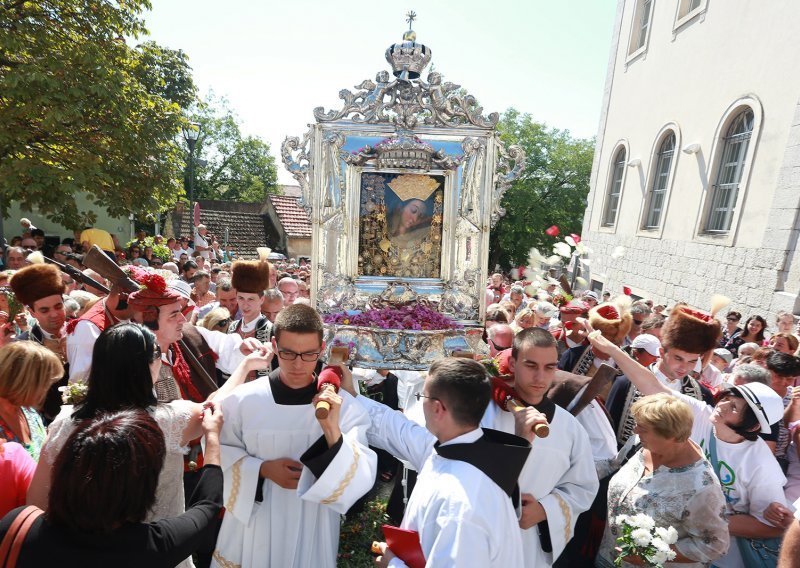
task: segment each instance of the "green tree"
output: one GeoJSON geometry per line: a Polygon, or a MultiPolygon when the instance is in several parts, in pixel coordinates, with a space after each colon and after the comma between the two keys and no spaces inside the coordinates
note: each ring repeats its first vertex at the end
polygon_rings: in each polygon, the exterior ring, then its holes
{"type": "Polygon", "coordinates": [[[81,192],[116,216],[160,210],[170,207],[181,193],[181,175],[185,162],[176,136],[185,120],[180,107],[195,91],[184,58],[175,66],[175,53],[148,42],[139,48],[129,46],[123,38],[136,38],[146,32],[141,14],[151,6],[148,0],[130,0],[126,2],[100,2],[93,0],[43,0],[35,2],[10,0],[0,3],[0,202],[3,207],[15,201],[27,209],[35,207],[49,219],[75,229],[95,221],[95,210],[80,211],[74,197],[81,192]],[[164,71],[170,67],[180,71],[182,76],[166,78],[164,71]]]}
{"type": "Polygon", "coordinates": [[[169,101],[177,104],[183,109],[189,109],[196,101],[197,92],[192,76],[187,54],[181,50],[173,50],[163,47],[152,41],[148,41],[138,45],[132,55],[134,55],[133,72],[139,82],[145,86],[150,94],[160,96],[169,101]]]}
{"type": "Polygon", "coordinates": [[[530,115],[509,108],[502,116],[498,126],[501,138],[506,145],[519,144],[526,153],[526,165],[522,175],[511,185],[501,202],[507,213],[498,222],[490,236],[490,266],[497,264],[508,267],[526,263],[530,248],[537,247],[545,256],[552,254],[551,249],[555,241],[570,233],[580,234],[588,195],[594,148],[594,139],[573,139],[568,131],[549,128],[544,124],[534,121],[530,115]],[[545,229],[557,224],[562,236],[555,238],[545,235],[545,229]]]}
{"type": "Polygon", "coordinates": [[[198,107],[191,120],[199,123],[202,129],[195,151],[195,196],[199,198],[260,202],[269,194],[277,192],[277,170],[275,158],[271,154],[269,144],[256,136],[243,136],[237,118],[224,98],[218,98],[211,94],[198,107]]]}

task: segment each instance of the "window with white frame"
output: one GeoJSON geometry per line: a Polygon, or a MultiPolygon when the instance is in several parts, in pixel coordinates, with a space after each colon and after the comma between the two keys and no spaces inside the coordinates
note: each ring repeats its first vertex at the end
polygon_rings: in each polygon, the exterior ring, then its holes
{"type": "Polygon", "coordinates": [[[678,16],[679,20],[700,9],[704,6],[705,2],[704,0],[681,0],[679,7],[678,16]]]}
{"type": "Polygon", "coordinates": [[[649,34],[651,23],[653,0],[637,0],[636,7],[632,22],[631,34],[628,53],[630,55],[637,53],[645,47],[649,34]]]}
{"type": "Polygon", "coordinates": [[[720,142],[721,146],[719,154],[720,158],[717,171],[716,180],[713,186],[705,231],[712,234],[726,233],[730,230],[733,218],[749,145],[752,136],[754,124],[754,114],[752,109],[746,108],[740,112],[734,117],[720,142]]]}
{"type": "Polygon", "coordinates": [[[650,193],[648,197],[647,207],[643,227],[650,230],[659,228],[670,180],[675,152],[676,136],[671,131],[663,140],[658,149],[656,159],[656,166],[654,171],[650,193]]]}
{"type": "Polygon", "coordinates": [[[623,146],[618,151],[614,158],[612,175],[609,184],[602,224],[605,228],[615,225],[618,210],[626,161],[626,151],[623,146]]]}

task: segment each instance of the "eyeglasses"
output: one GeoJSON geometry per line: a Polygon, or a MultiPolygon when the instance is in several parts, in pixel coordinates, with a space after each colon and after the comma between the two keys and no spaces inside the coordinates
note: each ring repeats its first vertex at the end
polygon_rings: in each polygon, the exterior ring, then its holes
{"type": "Polygon", "coordinates": [[[278,348],[278,355],[281,359],[289,361],[294,361],[299,355],[302,361],[308,362],[312,362],[317,361],[320,355],[320,352],[312,352],[298,353],[289,350],[285,350],[278,348]]]}
{"type": "Polygon", "coordinates": [[[633,324],[637,326],[641,326],[644,322],[644,320],[639,320],[633,319],[633,324]]]}
{"type": "Polygon", "coordinates": [[[231,318],[227,318],[227,319],[222,320],[215,325],[218,327],[225,328],[229,326],[231,322],[231,318]]]}
{"type": "Polygon", "coordinates": [[[727,321],[736,322],[740,321],[739,320],[738,318],[732,317],[726,317],[727,321]]]}
{"type": "Polygon", "coordinates": [[[438,401],[444,408],[444,405],[440,398],[425,395],[420,392],[418,392],[414,394],[414,396],[418,402],[419,401],[423,398],[427,398],[428,399],[438,401]]]}
{"type": "Polygon", "coordinates": [[[496,350],[501,351],[507,350],[508,349],[512,347],[510,346],[500,346],[495,343],[494,340],[489,339],[489,340],[496,350]]]}

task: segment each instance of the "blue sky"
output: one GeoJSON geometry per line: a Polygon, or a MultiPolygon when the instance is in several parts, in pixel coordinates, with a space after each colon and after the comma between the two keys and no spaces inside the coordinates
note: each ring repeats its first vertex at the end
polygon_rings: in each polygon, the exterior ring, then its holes
{"type": "Polygon", "coordinates": [[[436,69],[477,97],[488,113],[514,107],[551,126],[570,130],[574,136],[591,137],[597,132],[616,4],[614,0],[494,0],[490,2],[429,0],[409,5],[379,0],[362,3],[308,0],[285,2],[246,0],[153,0],[153,10],[145,16],[151,39],[162,45],[187,52],[201,93],[211,90],[228,98],[246,134],[256,135],[269,142],[279,164],[279,182],[294,183],[279,160],[279,145],[287,135],[302,135],[313,120],[313,107],[339,108],[338,91],[343,88],[351,89],[366,78],[373,79],[377,71],[389,68],[383,56],[387,47],[403,37],[405,13],[412,8],[419,16],[414,25],[418,40],[431,48],[436,69]]]}

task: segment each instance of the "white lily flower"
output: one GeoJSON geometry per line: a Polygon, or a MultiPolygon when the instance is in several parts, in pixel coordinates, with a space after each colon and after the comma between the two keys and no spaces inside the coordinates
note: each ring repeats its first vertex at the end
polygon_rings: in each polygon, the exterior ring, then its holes
{"type": "Polygon", "coordinates": [[[556,242],[553,247],[553,252],[563,257],[568,258],[572,257],[572,249],[568,243],[564,242],[556,242]]]}
{"type": "Polygon", "coordinates": [[[530,249],[528,259],[530,265],[535,265],[540,264],[545,261],[545,257],[539,252],[537,248],[534,247],[530,249]]]}
{"type": "Polygon", "coordinates": [[[555,265],[560,263],[562,258],[558,255],[552,255],[545,260],[545,264],[550,265],[555,265]]]}
{"type": "Polygon", "coordinates": [[[572,247],[576,247],[578,245],[577,244],[572,236],[568,236],[563,240],[572,247]]]}

